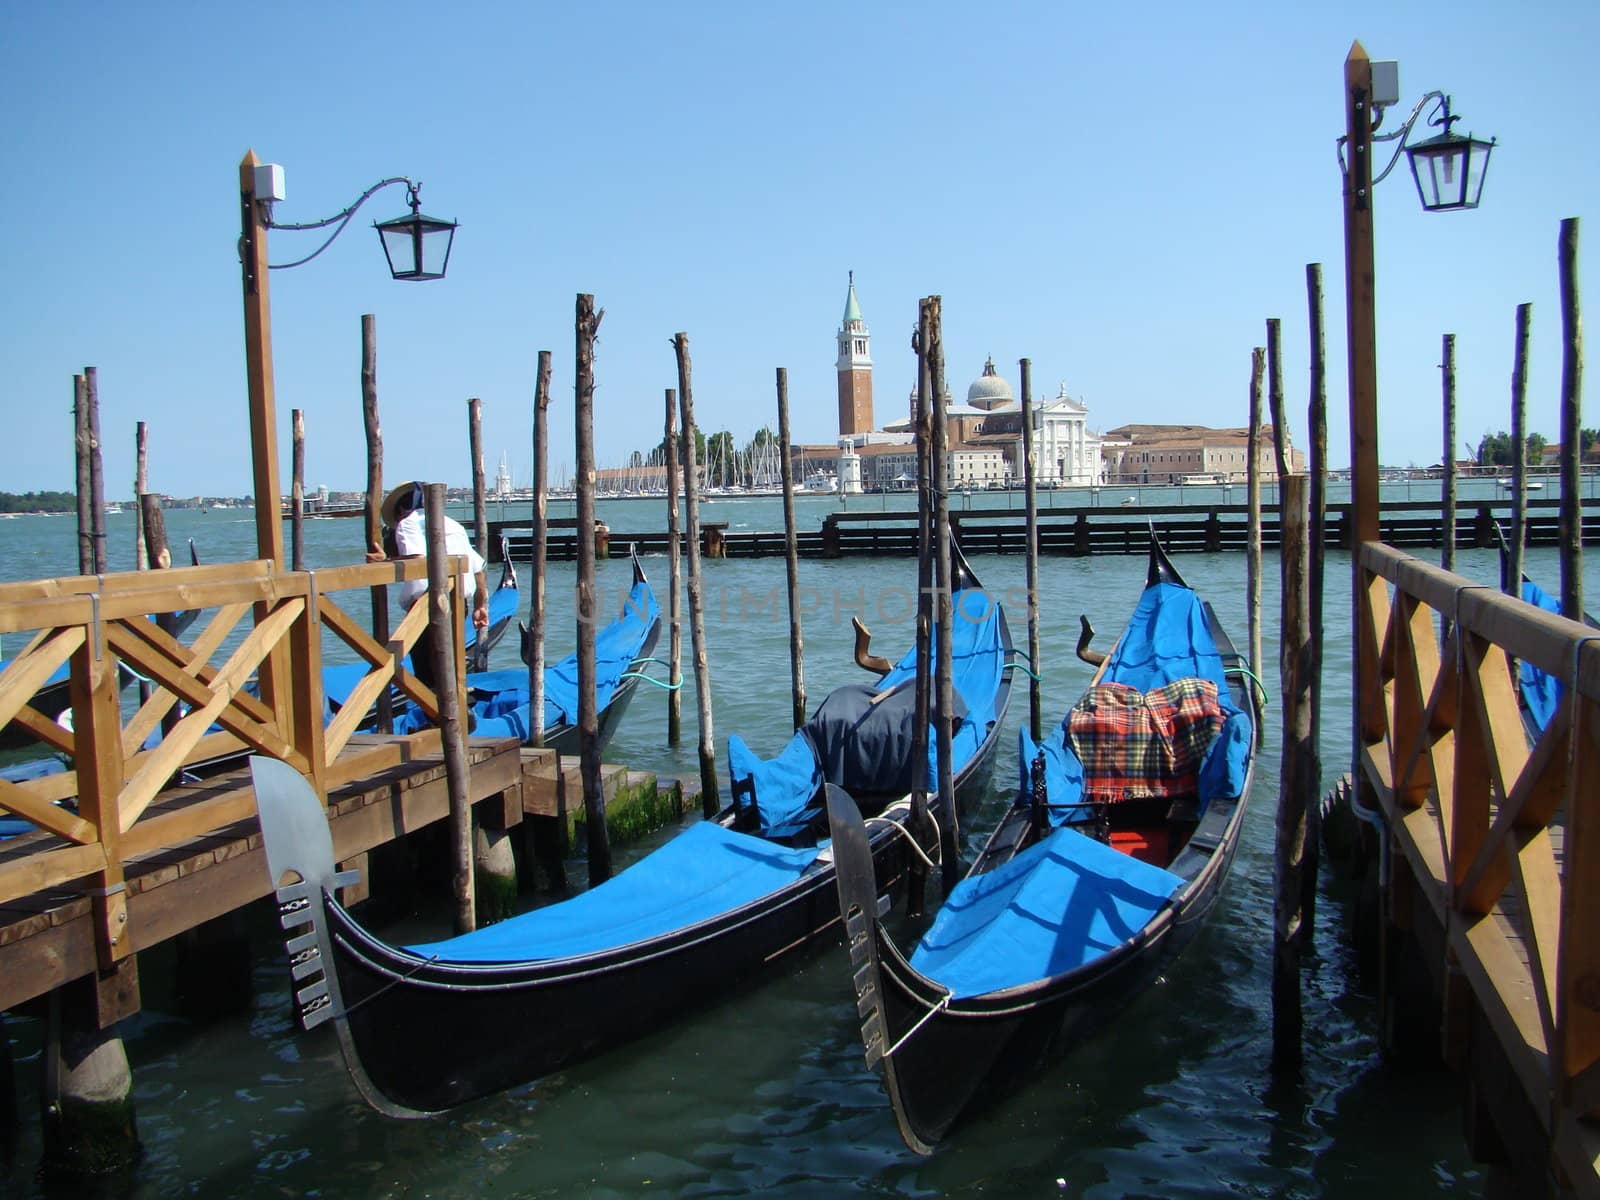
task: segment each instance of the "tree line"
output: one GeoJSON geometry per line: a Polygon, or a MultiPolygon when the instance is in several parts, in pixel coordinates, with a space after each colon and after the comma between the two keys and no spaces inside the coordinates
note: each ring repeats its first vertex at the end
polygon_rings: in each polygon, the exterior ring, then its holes
{"type": "MultiPolygon", "coordinates": [[[[1514,461],[1511,435],[1503,430],[1495,434],[1485,433],[1478,444],[1475,459],[1479,466],[1512,466],[1514,461]]],[[[1544,452],[1549,443],[1542,434],[1532,433],[1525,436],[1524,465],[1542,465],[1544,452]]],[[[1579,442],[1580,458],[1584,460],[1600,456],[1600,448],[1595,447],[1600,438],[1600,431],[1593,429],[1581,429],[1579,442]]]]}
{"type": "Polygon", "coordinates": [[[76,495],[72,492],[52,491],[39,491],[20,493],[0,492],[0,513],[75,512],[77,507],[76,495]]]}

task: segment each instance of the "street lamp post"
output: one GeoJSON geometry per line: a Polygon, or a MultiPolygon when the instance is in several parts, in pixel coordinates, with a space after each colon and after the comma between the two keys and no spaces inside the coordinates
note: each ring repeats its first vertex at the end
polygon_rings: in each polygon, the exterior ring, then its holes
{"type": "MultiPolygon", "coordinates": [[[[261,163],[251,149],[240,162],[241,238],[240,242],[248,396],[258,557],[281,567],[284,561],[271,336],[269,270],[298,266],[318,256],[342,232],[361,205],[376,192],[394,183],[407,185],[411,214],[376,225],[395,280],[427,280],[443,278],[456,224],[421,215],[417,195],[420,185],[402,177],[387,178],[367,189],[353,204],[329,219],[303,224],[284,224],[273,221],[273,206],[284,198],[282,167],[261,163]],[[315,251],[290,263],[269,264],[267,231],[273,228],[295,231],[329,228],[333,230],[315,251]]],[[[287,648],[281,645],[270,653],[260,672],[261,700],[275,711],[281,728],[289,728],[292,707],[285,681],[288,677],[287,648]]]]}

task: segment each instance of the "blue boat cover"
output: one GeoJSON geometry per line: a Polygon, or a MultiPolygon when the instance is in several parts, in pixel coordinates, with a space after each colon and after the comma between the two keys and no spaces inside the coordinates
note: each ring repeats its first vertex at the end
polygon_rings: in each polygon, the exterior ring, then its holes
{"type": "Polygon", "coordinates": [[[610,880],[572,898],[451,939],[406,947],[410,953],[447,962],[500,963],[555,960],[602,952],[685,929],[768,896],[797,880],[817,857],[818,849],[790,849],[724,828],[713,822],[698,822],[610,880]]]}
{"type": "MultiPolygon", "coordinates": [[[[1518,685],[1521,697],[1531,723],[1537,731],[1543,731],[1554,716],[1563,693],[1563,686],[1559,679],[1523,660],[1520,664],[1518,685]]],[[[1537,584],[1525,578],[1522,584],[1522,599],[1529,604],[1559,615],[1560,603],[1537,584]]]]}
{"type": "MultiPolygon", "coordinates": [[[[491,630],[510,621],[517,614],[520,602],[519,590],[513,586],[502,586],[495,589],[490,595],[488,609],[488,628],[491,630]]],[[[478,633],[469,613],[466,620],[464,644],[467,649],[471,649],[477,642],[478,633]]]]}
{"type": "MultiPolygon", "coordinates": [[[[1125,631],[1106,663],[1101,681],[1121,683],[1147,693],[1183,678],[1202,677],[1218,683],[1218,699],[1227,717],[1201,763],[1199,774],[1200,812],[1210,798],[1238,795],[1243,788],[1253,748],[1253,728],[1250,715],[1232,704],[1223,665],[1198,594],[1188,587],[1160,582],[1145,589],[1125,631]]],[[[1040,751],[1044,751],[1051,824],[1061,825],[1087,819],[1089,810],[1083,806],[1083,768],[1067,733],[1070,714],[1036,746],[1024,728],[1019,739],[1019,804],[1031,798],[1030,767],[1040,751]]]]}
{"type": "MultiPolygon", "coordinates": [[[[789,837],[802,831],[820,814],[823,776],[813,747],[803,732],[795,735],[781,753],[768,763],[756,755],[736,732],[729,737],[728,750],[730,778],[752,780],[761,836],[772,838],[789,837]]],[[[735,801],[744,808],[750,801],[742,792],[735,801]]]]}
{"type": "Polygon", "coordinates": [[[1108,953],[1143,929],[1184,881],[1175,874],[1143,862],[1065,827],[994,870],[966,878],[953,889],[933,924],[916,947],[910,961],[917,970],[949,988],[957,999],[998,991],[1062,974],[1108,953]]]}
{"type": "MultiPolygon", "coordinates": [[[[729,738],[730,779],[753,780],[762,827],[797,832],[820,810],[819,778],[854,791],[909,792],[911,781],[909,760],[916,655],[914,646],[874,685],[847,685],[828,695],[806,727],[795,735],[776,758],[763,763],[740,738],[729,738]]],[[[952,734],[952,771],[958,774],[979,750],[995,717],[1005,664],[999,604],[980,588],[958,590],[953,599],[952,672],[957,718],[952,734]]],[[[937,786],[937,740],[930,725],[925,784],[931,789],[937,786]]]]}

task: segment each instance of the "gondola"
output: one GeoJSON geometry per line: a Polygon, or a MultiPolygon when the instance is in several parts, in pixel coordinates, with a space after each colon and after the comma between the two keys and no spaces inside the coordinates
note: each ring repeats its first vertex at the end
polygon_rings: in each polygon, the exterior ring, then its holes
{"type": "MultiPolygon", "coordinates": [[[[601,747],[608,743],[653,655],[661,627],[661,612],[636,551],[630,549],[632,584],[615,620],[596,632],[596,693],[601,747]]],[[[526,742],[529,730],[529,678],[525,667],[494,671],[468,672],[467,685],[474,723],[473,736],[516,737],[526,742]]],[[[577,651],[544,670],[543,744],[564,754],[577,755],[579,748],[577,678],[577,651]]],[[[527,662],[527,631],[523,630],[522,658],[527,662]]]]}
{"type": "Polygon", "coordinates": [[[903,1139],[915,1151],[928,1154],[971,1108],[993,1100],[1126,1006],[1192,936],[1218,896],[1238,843],[1247,799],[1258,710],[1240,658],[1205,602],[1185,584],[1152,536],[1147,584],[1126,630],[1073,711],[1039,747],[1022,731],[1022,783],[1015,801],[909,958],[902,955],[877,918],[878,896],[866,858],[864,829],[852,806],[830,792],[828,807],[867,1061],[880,1071],[903,1139]],[[1163,737],[1146,740],[1119,731],[1143,711],[1163,737]]]}
{"type": "MultiPolygon", "coordinates": [[[[1564,691],[1560,680],[1525,660],[1518,662],[1517,692],[1519,708],[1530,744],[1538,739],[1554,717],[1564,691]]],[[[1525,574],[1521,575],[1520,598],[1533,606],[1557,615],[1561,614],[1561,603],[1525,574]]],[[[1510,548],[1500,523],[1496,522],[1495,527],[1498,542],[1502,591],[1508,591],[1512,567],[1510,548]]],[[[1600,629],[1600,624],[1593,615],[1585,612],[1582,621],[1591,628],[1600,629]]]]}
{"type": "MultiPolygon", "coordinates": [[[[358,876],[335,872],[326,816],[306,779],[280,761],[256,758],[252,767],[268,865],[283,915],[301,1022],[308,1029],[331,1020],[356,1087],[372,1106],[391,1116],[418,1116],[529,1081],[655,1030],[716,1001],[837,929],[840,917],[823,822],[777,839],[741,830],[749,811],[731,803],[714,818],[693,823],[660,848],[588,892],[466,935],[426,945],[394,946],[368,933],[332,896],[358,876]]],[[[911,836],[909,798],[880,808],[862,842],[873,887],[890,892],[908,868],[913,843],[924,860],[937,850],[937,834],[929,822],[911,836]]],[[[992,754],[1009,689],[1006,671],[996,667],[995,718],[980,751],[969,758],[957,784],[973,780],[992,754]]],[[[993,652],[1003,662],[1010,640],[1003,637],[993,652]]]]}

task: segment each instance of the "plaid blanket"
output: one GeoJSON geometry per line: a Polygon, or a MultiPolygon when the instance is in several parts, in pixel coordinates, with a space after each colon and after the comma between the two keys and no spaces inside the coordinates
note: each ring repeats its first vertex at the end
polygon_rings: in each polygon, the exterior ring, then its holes
{"type": "Polygon", "coordinates": [[[1084,797],[1089,801],[1113,802],[1150,797],[1194,795],[1198,787],[1198,772],[1206,751],[1226,720],[1214,681],[1191,676],[1145,694],[1122,683],[1095,684],[1068,714],[1069,737],[1084,769],[1084,797]]]}

